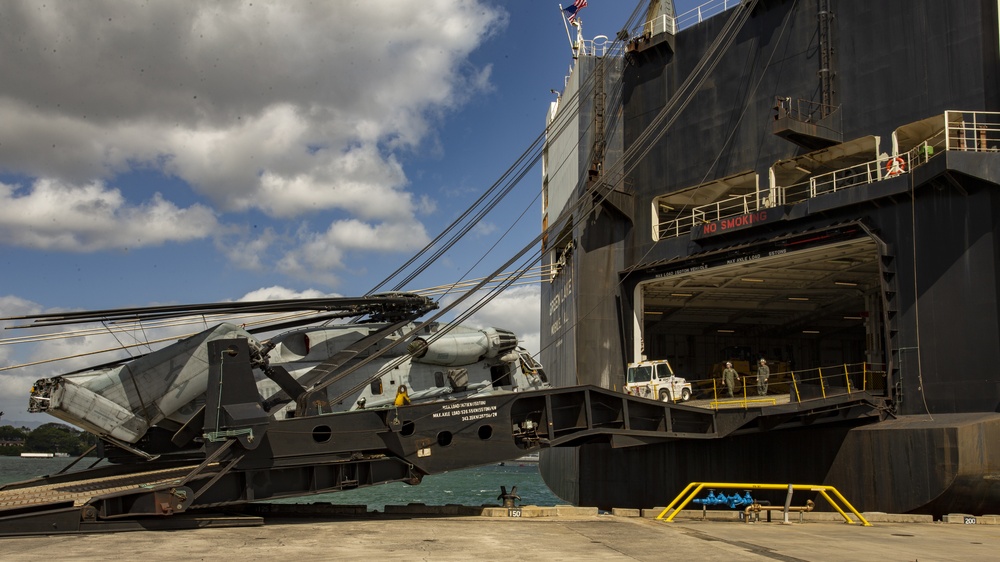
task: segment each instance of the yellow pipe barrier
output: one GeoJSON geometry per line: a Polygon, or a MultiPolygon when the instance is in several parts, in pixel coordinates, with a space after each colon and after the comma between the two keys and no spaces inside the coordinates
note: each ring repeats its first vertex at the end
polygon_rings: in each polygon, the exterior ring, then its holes
{"type": "Polygon", "coordinates": [[[797,388],[797,384],[794,371],[790,371],[791,374],[793,387],[795,391],[796,400],[797,402],[801,402],[801,397],[797,388]]]}
{"type": "Polygon", "coordinates": [[[851,391],[851,385],[849,376],[849,372],[848,365],[844,363],[844,369],[845,377],[847,392],[850,393],[851,391]]]}
{"type": "Polygon", "coordinates": [[[820,368],[816,368],[819,374],[819,379],[821,386],[822,396],[824,399],[827,397],[825,391],[825,385],[823,379],[822,370],[821,366],[820,368]]]}
{"type": "Polygon", "coordinates": [[[817,492],[827,500],[836,511],[840,513],[848,524],[855,523],[840,506],[827,492],[831,493],[837,498],[857,517],[862,526],[873,526],[845,499],[843,495],[832,486],[821,485],[785,484],[716,483],[702,482],[691,482],[685,488],[655,519],[663,520],[667,513],[674,509],[673,513],[666,517],[665,521],[672,522],[674,517],[705,488],[716,489],[771,490],[787,490],[790,485],[793,490],[804,490],[817,492]]]}

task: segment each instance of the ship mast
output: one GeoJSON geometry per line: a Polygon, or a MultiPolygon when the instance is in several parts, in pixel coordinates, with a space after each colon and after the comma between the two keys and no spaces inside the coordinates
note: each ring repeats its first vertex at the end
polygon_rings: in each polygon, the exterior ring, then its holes
{"type": "Polygon", "coordinates": [[[578,59],[580,52],[583,47],[584,43],[582,31],[582,19],[578,16],[578,12],[571,23],[566,16],[562,4],[558,5],[572,53],[573,60],[578,59]],[[577,32],[577,36],[575,42],[573,39],[569,29],[569,25],[575,26],[577,32]]]}

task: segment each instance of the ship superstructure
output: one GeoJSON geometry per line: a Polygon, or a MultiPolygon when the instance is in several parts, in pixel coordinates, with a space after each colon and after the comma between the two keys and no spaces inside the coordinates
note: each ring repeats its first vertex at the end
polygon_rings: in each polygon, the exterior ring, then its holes
{"type": "Polygon", "coordinates": [[[1000,256],[996,244],[1000,211],[1000,40],[997,2],[799,0],[790,2],[711,2],[694,13],[675,15],[671,1],[651,2],[645,20],[605,53],[581,51],[559,102],[549,111],[544,183],[543,224],[550,229],[542,257],[553,273],[542,289],[542,360],[558,385],[585,384],[621,389],[626,363],[664,358],[703,391],[717,391],[720,366],[730,359],[752,367],[743,377],[754,381],[760,357],[781,364],[780,386],[767,392],[796,395],[798,381],[841,373],[839,386],[861,388],[884,399],[879,414],[816,413],[814,426],[773,424],[715,440],[685,440],[628,448],[599,444],[546,452],[542,464],[547,483],[563,498],[583,505],[649,507],[662,504],[690,481],[811,482],[834,485],[864,511],[992,513],[1000,502],[1000,489],[990,483],[1000,471],[1000,452],[993,445],[1000,430],[1000,308],[1000,256]]]}

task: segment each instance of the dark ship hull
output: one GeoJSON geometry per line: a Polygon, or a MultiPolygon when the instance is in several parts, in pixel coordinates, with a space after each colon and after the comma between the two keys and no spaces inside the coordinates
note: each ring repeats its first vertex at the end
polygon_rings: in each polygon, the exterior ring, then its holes
{"type": "MultiPolygon", "coordinates": [[[[542,290],[542,361],[557,385],[589,384],[621,389],[625,364],[642,358],[667,358],[690,379],[711,382],[713,366],[733,353],[777,360],[797,371],[860,363],[881,373],[882,415],[817,418],[816,426],[775,427],[715,440],[680,440],[624,449],[597,442],[572,450],[546,450],[541,465],[546,482],[560,497],[577,504],[606,508],[663,506],[692,481],[828,484],[835,486],[861,511],[993,514],[1000,506],[1000,230],[1000,118],[1000,44],[997,3],[991,0],[934,1],[797,0],[748,3],[681,30],[648,26],[615,56],[580,56],[559,105],[550,114],[544,219],[550,230],[543,259],[554,273],[542,290]]],[[[655,2],[649,14],[670,13],[670,4],[655,2]]]]}

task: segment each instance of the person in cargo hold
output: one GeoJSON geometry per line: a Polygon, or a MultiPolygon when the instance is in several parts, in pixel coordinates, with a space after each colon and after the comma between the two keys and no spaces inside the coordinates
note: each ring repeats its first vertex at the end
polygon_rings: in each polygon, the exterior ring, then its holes
{"type": "Polygon", "coordinates": [[[739,381],[740,379],[738,372],[733,367],[731,362],[727,362],[725,368],[722,373],[724,384],[727,390],[729,398],[734,398],[734,393],[735,381],[739,381]]]}
{"type": "Polygon", "coordinates": [[[766,360],[762,358],[759,362],[759,366],[757,372],[757,378],[758,394],[764,397],[767,393],[767,382],[769,374],[769,368],[766,363],[766,360]]]}

